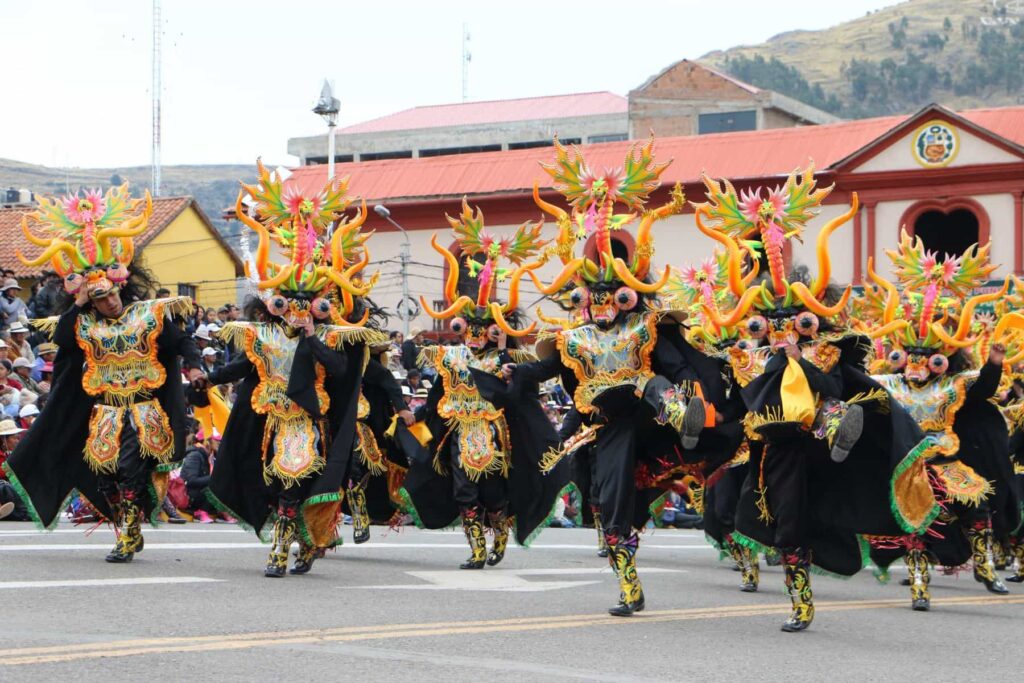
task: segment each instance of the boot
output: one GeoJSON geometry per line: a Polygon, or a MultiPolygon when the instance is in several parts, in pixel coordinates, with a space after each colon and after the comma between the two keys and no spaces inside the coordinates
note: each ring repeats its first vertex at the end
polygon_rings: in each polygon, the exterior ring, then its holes
{"type": "Polygon", "coordinates": [[[1010,552],[1012,556],[1016,561],[1016,566],[1014,575],[1007,578],[1007,581],[1015,583],[1024,583],[1024,539],[1017,539],[1010,545],[1010,552]]]}
{"type": "Polygon", "coordinates": [[[774,567],[781,565],[781,560],[779,552],[774,548],[769,548],[765,553],[766,565],[774,567]]]}
{"type": "Polygon", "coordinates": [[[480,569],[484,567],[487,558],[486,541],[484,534],[484,528],[480,518],[481,513],[478,508],[472,507],[463,509],[462,514],[462,526],[471,550],[471,555],[468,560],[460,565],[460,569],[480,569]]]}
{"type": "Polygon", "coordinates": [[[860,438],[863,428],[863,410],[861,406],[856,404],[848,406],[845,414],[836,429],[830,456],[833,461],[839,463],[845,461],[853,447],[860,438]]]}
{"type": "Polygon", "coordinates": [[[359,544],[367,542],[370,537],[370,521],[368,516],[365,489],[361,483],[355,483],[348,490],[348,500],[352,519],[354,543],[359,544]]]}
{"type": "Polygon", "coordinates": [[[725,539],[725,546],[730,556],[734,562],[734,571],[742,572],[744,567],[743,554],[741,547],[734,541],[731,534],[728,534],[725,539]]]}
{"type": "Polygon", "coordinates": [[[501,562],[506,551],[509,534],[509,526],[507,517],[503,511],[497,511],[499,512],[489,513],[489,523],[494,532],[494,540],[491,552],[488,555],[486,562],[487,566],[494,566],[501,562]]]}
{"type": "Polygon", "coordinates": [[[694,396],[688,401],[683,419],[683,423],[681,435],[681,444],[684,449],[690,450],[696,447],[700,434],[704,427],[706,416],[706,408],[703,401],[700,397],[694,396]]]}
{"type": "Polygon", "coordinates": [[[1006,570],[1008,565],[1009,559],[1006,547],[1001,540],[993,540],[992,546],[993,564],[995,570],[999,571],[1006,570]]]}
{"type": "Polygon", "coordinates": [[[638,536],[634,531],[630,536],[623,538],[611,533],[607,535],[607,544],[609,548],[609,561],[619,580],[620,588],[620,599],[618,604],[608,610],[611,616],[629,616],[644,609],[645,603],[642,587],[637,575],[635,557],[638,546],[638,536]]]}
{"type": "Polygon", "coordinates": [[[144,540],[141,533],[141,525],[143,512],[137,501],[137,497],[131,492],[123,492],[118,507],[118,515],[120,522],[117,541],[114,548],[105,558],[107,562],[116,563],[126,563],[131,562],[136,552],[141,552],[144,545],[144,540]]]}
{"type": "Polygon", "coordinates": [[[291,544],[294,539],[296,532],[295,509],[282,506],[279,510],[273,529],[270,554],[265,569],[265,576],[272,578],[284,577],[286,573],[289,552],[291,544]]]}
{"type": "Polygon", "coordinates": [[[741,563],[741,591],[750,593],[758,591],[759,579],[759,561],[757,553],[746,547],[740,547],[741,563]]]}
{"type": "Polygon", "coordinates": [[[976,581],[983,583],[988,591],[997,594],[1008,594],[1007,589],[1000,578],[996,575],[992,559],[992,542],[993,534],[990,520],[986,520],[972,525],[968,530],[967,534],[972,550],[972,559],[974,566],[974,577],[976,581]]]}
{"type": "Polygon", "coordinates": [[[785,632],[795,632],[805,630],[812,622],[814,615],[813,597],[811,588],[809,571],[810,563],[809,552],[801,549],[790,549],[782,551],[782,561],[784,569],[785,584],[792,602],[793,612],[787,621],[782,625],[781,630],[785,632]]]}
{"type": "Polygon", "coordinates": [[[597,555],[600,557],[608,557],[609,552],[605,537],[599,509],[595,507],[596,508],[592,508],[594,521],[594,527],[597,532],[598,540],[598,546],[597,555]]]}
{"type": "Polygon", "coordinates": [[[297,555],[292,567],[289,571],[290,574],[297,575],[305,574],[309,572],[315,560],[319,557],[318,553],[319,549],[315,546],[309,545],[300,540],[297,555]]]}
{"type": "Polygon", "coordinates": [[[904,559],[906,564],[911,583],[912,610],[917,611],[928,611],[930,607],[929,583],[930,579],[928,559],[923,550],[915,548],[910,550],[904,559]]]}

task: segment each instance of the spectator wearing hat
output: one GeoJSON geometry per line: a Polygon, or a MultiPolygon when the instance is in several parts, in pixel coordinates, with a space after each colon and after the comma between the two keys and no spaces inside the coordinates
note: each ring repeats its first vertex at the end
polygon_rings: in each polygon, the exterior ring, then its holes
{"type": "Polygon", "coordinates": [[[9,360],[10,355],[10,347],[4,339],[0,338],[0,360],[9,360]]]}
{"type": "Polygon", "coordinates": [[[42,381],[43,366],[48,363],[52,365],[58,350],[56,344],[47,342],[37,345],[35,352],[35,360],[33,363],[30,375],[37,383],[42,381]]]}
{"type": "Polygon", "coordinates": [[[16,380],[22,384],[24,388],[38,395],[46,392],[42,391],[38,383],[32,379],[31,374],[34,363],[21,356],[13,361],[12,366],[16,380]]]}
{"type": "Polygon", "coordinates": [[[16,321],[9,329],[10,337],[9,346],[11,350],[10,359],[23,358],[33,362],[35,359],[31,346],[27,340],[30,330],[20,321],[16,321]]]}
{"type": "Polygon", "coordinates": [[[420,350],[423,344],[423,331],[420,327],[415,327],[410,330],[410,336],[401,343],[401,355],[402,365],[406,371],[415,370],[419,369],[418,362],[420,350]]]}
{"type": "Polygon", "coordinates": [[[208,373],[220,368],[224,365],[219,358],[219,352],[215,348],[208,346],[202,350],[202,367],[203,371],[208,373]]]}
{"type": "MultiPolygon", "coordinates": [[[[0,519],[5,519],[9,521],[26,521],[30,519],[26,508],[12,485],[7,481],[5,472],[0,467],[0,519]]],[[[5,419],[0,422],[0,466],[7,459],[20,439],[25,430],[17,425],[13,420],[5,419]]]]}
{"type": "Polygon", "coordinates": [[[193,336],[197,347],[200,351],[210,346],[212,342],[212,338],[207,324],[203,323],[198,326],[193,336]]]}
{"type": "Polygon", "coordinates": [[[407,386],[403,384],[401,388],[403,398],[407,406],[410,405],[413,398],[413,393],[411,389],[407,386]]]}
{"type": "Polygon", "coordinates": [[[27,307],[27,316],[31,319],[42,319],[57,314],[57,304],[61,289],[62,279],[54,272],[45,272],[42,277],[39,288],[27,307]]]}
{"type": "Polygon", "coordinates": [[[35,403],[31,403],[25,405],[20,409],[18,422],[19,426],[27,431],[34,422],[40,411],[35,403]]]}
{"type": "Polygon", "coordinates": [[[27,307],[25,303],[18,295],[22,289],[17,280],[12,277],[4,280],[0,294],[0,328],[8,331],[18,320],[27,319],[27,307]]]}

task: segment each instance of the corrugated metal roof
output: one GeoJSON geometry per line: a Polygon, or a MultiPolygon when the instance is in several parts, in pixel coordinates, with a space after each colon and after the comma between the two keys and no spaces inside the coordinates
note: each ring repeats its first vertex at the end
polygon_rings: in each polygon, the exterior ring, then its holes
{"type": "MultiPolygon", "coordinates": [[[[657,159],[675,159],[662,176],[663,183],[697,182],[704,169],[717,177],[740,178],[769,178],[784,175],[813,159],[818,169],[825,169],[846,158],[907,120],[911,116],[892,116],[812,126],[657,139],[656,145],[657,159]]],[[[427,198],[523,191],[531,188],[536,180],[543,187],[551,187],[537,163],[552,161],[552,148],[520,150],[413,159],[390,160],[337,164],[336,176],[351,176],[351,192],[372,201],[406,198],[427,198]]],[[[1024,144],[1024,106],[963,111],[958,114],[976,125],[1018,144],[1024,144]]],[[[627,151],[636,141],[584,145],[586,157],[592,166],[619,167],[627,151]]],[[[288,181],[296,184],[304,194],[318,191],[326,183],[326,165],[297,167],[288,181]]]]}
{"type": "Polygon", "coordinates": [[[624,97],[607,91],[595,92],[528,98],[473,102],[416,107],[338,129],[339,135],[496,123],[516,121],[561,118],[607,114],[627,114],[629,101],[624,97]]]}

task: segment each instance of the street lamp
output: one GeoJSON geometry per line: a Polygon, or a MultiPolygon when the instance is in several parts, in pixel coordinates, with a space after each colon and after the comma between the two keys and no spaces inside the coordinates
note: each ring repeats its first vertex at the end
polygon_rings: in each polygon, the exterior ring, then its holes
{"type": "Polygon", "coordinates": [[[403,320],[403,338],[407,338],[409,334],[409,325],[412,311],[409,307],[408,272],[408,264],[411,256],[410,251],[411,247],[407,232],[399,223],[392,219],[388,208],[381,204],[374,206],[375,213],[399,230],[403,235],[402,251],[400,255],[402,284],[402,300],[397,309],[400,316],[403,320]],[[407,306],[404,310],[401,306],[407,306]]]}
{"type": "Polygon", "coordinates": [[[312,111],[322,117],[329,127],[328,144],[328,180],[332,180],[334,176],[335,158],[335,133],[340,106],[340,101],[334,97],[329,82],[325,79],[318,101],[312,111]]]}

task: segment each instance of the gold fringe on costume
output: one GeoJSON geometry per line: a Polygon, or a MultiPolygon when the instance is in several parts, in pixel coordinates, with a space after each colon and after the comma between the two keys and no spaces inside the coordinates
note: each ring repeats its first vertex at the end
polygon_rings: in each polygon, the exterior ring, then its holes
{"type": "Polygon", "coordinates": [[[356,426],[357,437],[355,451],[371,475],[378,476],[385,473],[387,466],[386,459],[378,444],[373,432],[367,424],[357,421],[356,426]]]}

